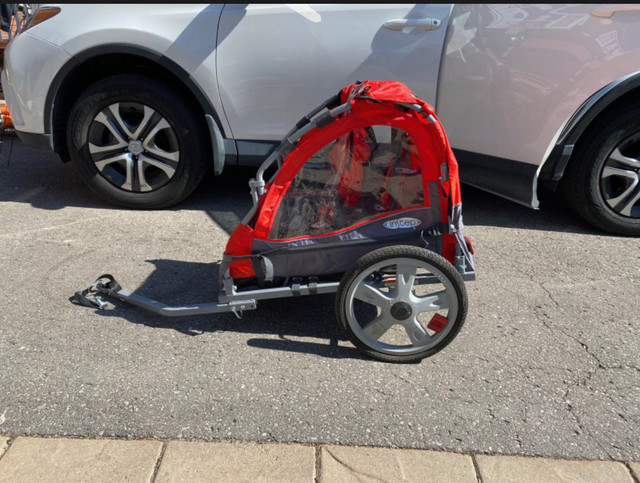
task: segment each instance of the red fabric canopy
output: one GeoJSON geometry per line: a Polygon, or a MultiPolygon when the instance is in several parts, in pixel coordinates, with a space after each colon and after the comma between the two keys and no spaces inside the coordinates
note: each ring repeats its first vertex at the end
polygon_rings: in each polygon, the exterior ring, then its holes
{"type": "MultiPolygon", "coordinates": [[[[321,127],[315,127],[301,138],[290,153],[285,158],[280,169],[260,201],[261,207],[250,226],[239,225],[230,238],[225,253],[236,256],[250,256],[254,239],[268,240],[279,206],[293,179],[310,157],[335,140],[348,133],[372,126],[389,126],[400,129],[408,134],[417,150],[417,158],[411,162],[417,164],[421,170],[424,193],[428,192],[427,184],[439,180],[441,221],[446,228],[449,224],[450,209],[461,203],[460,187],[458,176],[458,166],[444,131],[431,106],[414,95],[405,84],[395,81],[366,81],[348,86],[340,92],[341,104],[350,102],[350,109],[335,120],[321,127]],[[409,106],[416,105],[422,107],[419,111],[409,106]]],[[[254,272],[248,259],[231,263],[231,275],[235,278],[253,276],[254,272]]],[[[453,261],[456,238],[444,230],[442,256],[453,261]]],[[[425,206],[429,205],[429,197],[425,196],[425,206]]]]}

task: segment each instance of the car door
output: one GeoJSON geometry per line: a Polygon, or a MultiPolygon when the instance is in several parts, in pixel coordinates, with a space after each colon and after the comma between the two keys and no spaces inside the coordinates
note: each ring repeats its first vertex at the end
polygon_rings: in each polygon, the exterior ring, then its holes
{"type": "MultiPolygon", "coordinates": [[[[221,15],[217,45],[217,76],[222,103],[231,131],[227,136],[240,140],[280,140],[299,118],[344,87],[358,80],[399,80],[409,86],[414,93],[431,104],[435,104],[439,65],[451,4],[226,4],[221,15]]],[[[241,142],[237,147],[242,157],[241,142]]]]}

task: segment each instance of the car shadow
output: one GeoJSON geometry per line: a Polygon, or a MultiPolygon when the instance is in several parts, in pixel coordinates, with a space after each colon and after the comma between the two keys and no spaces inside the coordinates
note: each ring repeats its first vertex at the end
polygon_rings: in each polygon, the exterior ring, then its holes
{"type": "Polygon", "coordinates": [[[0,202],[10,202],[27,203],[36,208],[47,210],[60,210],[69,206],[103,209],[104,205],[92,195],[76,175],[72,166],[61,162],[59,157],[55,153],[41,151],[27,146],[22,143],[15,133],[5,132],[0,133],[0,202]]]}
{"type": "MultiPolygon", "coordinates": [[[[561,193],[546,191],[540,193],[540,209],[536,210],[468,185],[461,185],[463,206],[464,224],[468,226],[488,226],[556,232],[564,232],[605,236],[609,234],[596,229],[582,220],[568,205],[561,193]]],[[[224,179],[208,178],[191,197],[174,208],[205,211],[212,220],[230,234],[252,206],[249,193],[248,180],[255,175],[256,169],[248,167],[233,167],[223,173],[224,179]]]]}
{"type": "MultiPolygon", "coordinates": [[[[109,211],[122,209],[108,204],[94,195],[81,181],[70,163],[62,163],[57,155],[40,151],[24,145],[15,134],[0,134],[0,202],[13,202],[28,203],[36,208],[55,211],[68,207],[77,207],[109,211]]],[[[541,210],[535,210],[464,184],[462,190],[464,221],[467,226],[488,226],[600,235],[605,233],[592,228],[573,213],[559,194],[543,192],[541,196],[541,210]]],[[[222,174],[216,178],[210,174],[188,199],[166,210],[171,211],[191,210],[204,212],[229,235],[251,207],[251,201],[248,182],[256,173],[257,167],[226,166],[222,174]]]]}
{"type": "Polygon", "coordinates": [[[465,226],[488,226],[532,230],[606,236],[606,232],[600,231],[583,221],[568,205],[561,193],[543,190],[539,195],[540,203],[540,209],[536,210],[468,185],[463,184],[461,188],[464,222],[465,226]]]}

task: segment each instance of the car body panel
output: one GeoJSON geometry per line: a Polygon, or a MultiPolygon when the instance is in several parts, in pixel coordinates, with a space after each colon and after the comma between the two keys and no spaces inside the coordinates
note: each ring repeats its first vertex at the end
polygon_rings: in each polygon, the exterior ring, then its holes
{"type": "Polygon", "coordinates": [[[60,149],[51,128],[58,91],[68,73],[94,56],[123,51],[147,57],[175,73],[202,104],[204,112],[217,122],[214,131],[222,136],[227,163],[259,164],[301,115],[345,85],[365,79],[396,79],[408,85],[417,95],[433,105],[461,164],[461,181],[537,208],[537,184],[539,175],[554,182],[561,176],[573,144],[591,120],[624,92],[614,86],[640,86],[622,80],[640,70],[640,11],[601,4],[106,4],[57,4],[61,13],[19,34],[6,48],[2,82],[16,130],[24,141],[41,149],[60,149]],[[417,27],[391,30],[384,25],[390,21],[412,21],[430,18],[439,20],[438,28],[423,30],[417,27]]]}
{"type": "Polygon", "coordinates": [[[374,79],[399,80],[410,86],[417,95],[431,104],[435,103],[439,65],[451,4],[299,4],[295,5],[227,4],[222,14],[218,47],[218,76],[222,101],[234,138],[240,140],[279,140],[302,115],[343,87],[359,80],[374,79]],[[397,19],[422,19],[427,17],[436,18],[441,22],[440,28],[428,31],[415,28],[394,31],[384,27],[385,22],[397,19]]]}
{"type": "MultiPolygon", "coordinates": [[[[584,102],[600,90],[640,67],[640,12],[618,12],[610,18],[597,17],[591,13],[600,6],[588,4],[456,4],[452,12],[439,83],[437,113],[447,131],[451,143],[457,150],[484,155],[494,160],[493,167],[500,171],[499,160],[515,166],[525,164],[539,166],[547,159],[567,122],[584,102]]],[[[482,170],[483,160],[479,157],[469,169],[461,168],[465,182],[499,193],[504,191],[503,182],[510,182],[499,175],[492,179],[482,170]]],[[[535,191],[532,186],[528,197],[518,187],[518,200],[535,206],[535,191]]],[[[507,170],[514,174],[514,183],[519,170],[533,181],[537,171],[521,167],[507,170]]]]}
{"type": "MultiPolygon", "coordinates": [[[[47,72],[41,72],[39,83],[46,89],[38,89],[38,96],[32,97],[34,103],[28,106],[23,103],[19,109],[34,112],[34,116],[41,116],[45,108],[45,99],[56,73],[69,69],[68,65],[88,60],[86,53],[92,50],[103,55],[111,46],[121,49],[129,44],[132,51],[142,48],[153,55],[166,58],[189,74],[211,103],[216,112],[223,113],[215,75],[215,58],[216,30],[220,14],[223,8],[223,4],[178,4],[170,5],[136,4],[100,4],[100,15],[96,15],[96,4],[50,4],[62,8],[60,16],[68,15],[77,20],[72,23],[66,22],[63,30],[54,19],[40,23],[27,31],[9,45],[9,49],[18,49],[13,44],[21,46],[26,43],[21,37],[30,36],[34,39],[22,48],[23,52],[13,54],[8,57],[26,64],[32,64],[37,61],[32,56],[46,54],[52,45],[66,54],[46,57],[51,65],[47,72]]],[[[23,129],[30,132],[45,133],[45,125],[41,119],[36,123],[26,123],[23,129]]],[[[13,65],[6,65],[14,77],[19,77],[20,73],[13,65]]],[[[229,127],[224,117],[220,116],[223,131],[229,132],[229,127]]],[[[19,78],[20,87],[31,84],[31,80],[19,78]]]]}
{"type": "Polygon", "coordinates": [[[56,45],[43,41],[33,36],[27,31],[19,36],[20,42],[10,42],[5,51],[5,61],[2,73],[3,91],[12,116],[12,121],[17,132],[44,133],[44,108],[51,81],[55,77],[61,66],[70,60],[69,54],[56,45]],[[38,66],[37,70],[32,69],[34,65],[38,66]]]}

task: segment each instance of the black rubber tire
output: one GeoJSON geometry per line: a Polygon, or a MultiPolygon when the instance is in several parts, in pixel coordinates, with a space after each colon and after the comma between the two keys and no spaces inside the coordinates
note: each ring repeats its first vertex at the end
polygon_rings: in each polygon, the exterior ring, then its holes
{"type": "Polygon", "coordinates": [[[606,162],[613,151],[627,140],[640,133],[640,103],[632,103],[600,120],[597,125],[590,129],[577,146],[563,180],[565,198],[574,211],[592,226],[604,231],[619,235],[634,236],[640,236],[640,217],[634,217],[624,216],[610,207],[605,200],[600,184],[601,176],[606,162]]]}
{"type": "Polygon", "coordinates": [[[71,160],[80,177],[92,191],[106,201],[122,207],[140,209],[161,209],[174,205],[183,200],[193,192],[205,176],[210,150],[205,121],[197,118],[197,107],[186,99],[177,89],[162,81],[152,77],[131,74],[112,76],[97,82],[81,93],[71,110],[67,125],[67,141],[71,160]],[[150,107],[166,119],[174,132],[179,146],[180,154],[175,172],[166,183],[156,189],[146,192],[124,189],[111,182],[101,174],[92,159],[88,145],[89,130],[95,116],[115,102],[133,102],[150,107]]]}
{"type": "Polygon", "coordinates": [[[342,277],[336,296],[335,306],[337,319],[341,328],[349,339],[361,352],[370,357],[385,362],[405,363],[418,361],[437,353],[449,344],[457,335],[465,322],[468,309],[468,299],[465,284],[459,272],[444,258],[433,251],[413,246],[398,245],[398,246],[385,247],[371,252],[360,258],[342,277]],[[437,269],[452,283],[459,308],[454,320],[447,323],[451,325],[446,334],[434,347],[409,355],[400,355],[376,350],[361,340],[351,327],[348,318],[348,293],[351,286],[362,272],[381,262],[398,258],[408,258],[418,260],[437,269]]]}

